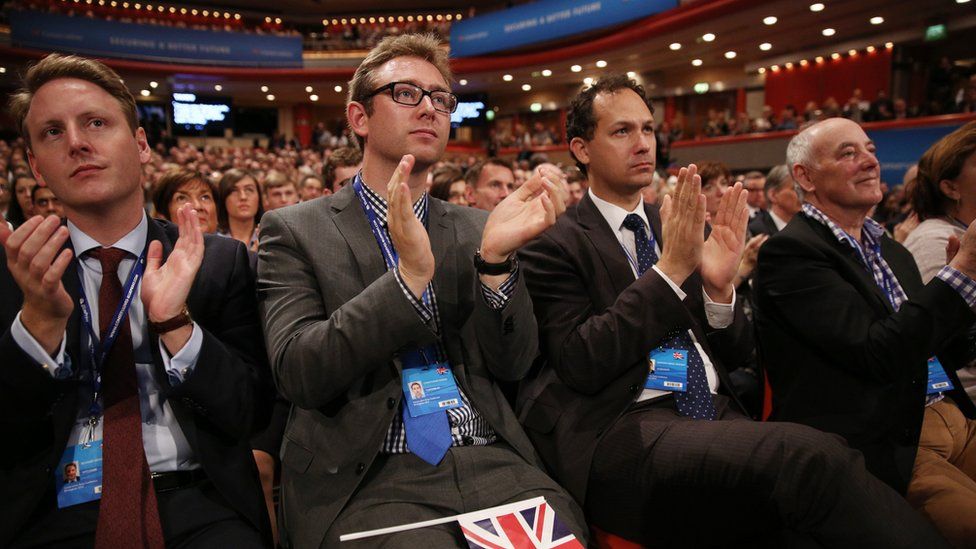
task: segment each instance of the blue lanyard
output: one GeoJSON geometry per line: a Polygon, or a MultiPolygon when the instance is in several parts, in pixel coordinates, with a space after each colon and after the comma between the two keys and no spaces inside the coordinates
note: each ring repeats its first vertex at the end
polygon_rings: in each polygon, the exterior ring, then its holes
{"type": "MultiPolygon", "coordinates": [[[[366,215],[375,238],[380,247],[387,269],[392,269],[397,265],[398,259],[398,255],[381,221],[369,201],[364,194],[362,178],[358,173],[354,178],[352,184],[361,205],[366,215]]],[[[431,309],[430,287],[429,284],[421,298],[424,304],[431,309]]],[[[424,223],[426,226],[426,219],[424,223]]]]}
{"type": "MultiPolygon", "coordinates": [[[[101,406],[98,402],[101,388],[101,377],[102,367],[121,329],[122,322],[126,320],[128,312],[145,268],[146,252],[144,249],[128,276],[123,288],[122,298],[109,324],[104,340],[100,340],[93,327],[92,316],[84,290],[84,281],[80,272],[78,272],[80,287],[79,302],[82,322],[89,333],[91,343],[88,347],[91,368],[92,400],[89,412],[93,425],[101,414],[101,406]]],[[[99,314],[105,314],[104,310],[99,314]]]]}

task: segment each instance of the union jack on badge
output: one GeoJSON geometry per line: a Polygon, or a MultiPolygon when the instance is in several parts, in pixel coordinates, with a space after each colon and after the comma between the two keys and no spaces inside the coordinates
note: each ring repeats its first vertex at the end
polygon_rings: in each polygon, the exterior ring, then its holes
{"type": "Polygon", "coordinates": [[[542,496],[531,499],[457,516],[457,520],[471,549],[583,549],[583,546],[572,533],[556,516],[554,511],[542,496]]]}
{"type": "Polygon", "coordinates": [[[677,360],[681,360],[684,359],[684,354],[680,352],[674,352],[673,354],[673,358],[677,360]]]}

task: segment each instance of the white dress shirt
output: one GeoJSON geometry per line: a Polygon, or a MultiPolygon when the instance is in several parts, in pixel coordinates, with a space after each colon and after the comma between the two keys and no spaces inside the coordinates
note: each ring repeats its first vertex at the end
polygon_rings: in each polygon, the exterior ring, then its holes
{"type": "MultiPolygon", "coordinates": [[[[590,188],[588,192],[591,199],[615,233],[626,255],[636,280],[638,276],[636,260],[632,259],[637,257],[635,236],[633,232],[622,225],[629,214],[636,214],[643,220],[647,234],[653,235],[646,214],[642,198],[634,210],[630,211],[598,198],[590,188]]],[[[734,318],[735,291],[733,287],[733,298],[730,304],[716,303],[703,291],[705,313],[708,323],[712,328],[720,329],[728,327],[734,318]]],[[[718,376],[714,366],[691,330],[687,331],[703,360],[709,387],[712,393],[717,393],[719,382],[718,376]]],[[[688,295],[655,265],[651,268],[658,273],[669,285],[681,301],[688,295]]],[[[670,392],[645,388],[637,398],[637,402],[665,395],[670,392]]],[[[659,258],[661,253],[660,243],[654,238],[655,251],[659,258]]],[[[648,352],[654,349],[648,348],[648,352]]]]}
{"type": "Polygon", "coordinates": [[[782,231],[788,222],[782,219],[776,215],[771,207],[768,211],[778,231],[782,231]]]}
{"type": "MultiPolygon", "coordinates": [[[[128,317],[131,331],[141,411],[143,445],[150,470],[156,472],[187,470],[201,467],[194,458],[192,450],[178,423],[171,407],[160,395],[160,383],[155,379],[148,334],[148,325],[142,299],[132,299],[128,317]]],[[[62,337],[60,348],[54,356],[49,355],[24,327],[18,314],[11,328],[11,334],[15,342],[32,358],[54,377],[64,379],[72,377],[78,367],[80,405],[76,421],[68,441],[68,447],[86,441],[90,405],[92,397],[91,372],[87,351],[75,359],[82,364],[74,364],[72,358],[65,354],[66,337],[62,337]]],[[[98,332],[99,320],[98,298],[102,275],[100,262],[85,253],[101,245],[68,220],[68,226],[72,247],[78,260],[78,269],[85,295],[91,297],[88,301],[94,330],[98,332]]],[[[175,386],[191,375],[202,347],[203,334],[199,326],[193,322],[192,334],[189,340],[179,352],[171,356],[160,340],[159,348],[170,385],[175,386]]],[[[127,251],[129,255],[120,262],[118,276],[123,286],[136,261],[147,247],[148,219],[144,216],[136,228],[111,246],[127,251]]],[[[90,337],[86,330],[81,331],[82,350],[90,343],[90,337]]],[[[102,439],[102,421],[95,428],[94,439],[102,439]]]]}

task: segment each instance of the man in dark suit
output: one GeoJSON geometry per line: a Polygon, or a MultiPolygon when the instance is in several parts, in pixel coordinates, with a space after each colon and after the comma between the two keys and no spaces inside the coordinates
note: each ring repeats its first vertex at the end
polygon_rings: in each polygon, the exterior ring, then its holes
{"type": "Polygon", "coordinates": [[[282,449],[282,536],[298,547],[372,547],[380,542],[400,547],[467,547],[456,524],[452,523],[339,545],[339,535],[449,516],[543,495],[570,529],[585,543],[582,513],[569,495],[542,472],[539,460],[495,381],[518,381],[528,369],[537,351],[537,332],[528,294],[513,258],[515,250],[553,223],[560,205],[554,178],[534,177],[488,213],[430,198],[425,192],[427,173],[442,156],[450,130],[450,114],[456,105],[446,54],[433,38],[415,34],[385,39],[365,58],[352,80],[347,111],[348,123],[364,146],[363,170],[334,195],[268,214],[263,218],[258,270],[259,307],[264,318],[272,368],[282,395],[294,404],[282,449]],[[455,396],[442,401],[448,409],[429,413],[411,398],[410,383],[421,382],[428,400],[441,391],[427,382],[436,375],[455,396]],[[423,431],[420,422],[433,422],[423,431]]]}
{"type": "Polygon", "coordinates": [[[694,166],[681,170],[674,196],[666,197],[661,209],[643,204],[640,190],[651,182],[655,153],[652,110],[642,88],[624,76],[603,79],[574,98],[566,125],[571,151],[591,188],[578,207],[561,216],[555,226],[520,252],[539,324],[542,356],[536,375],[522,383],[519,398],[519,416],[544,460],[564,486],[583,504],[592,525],[646,545],[695,547],[778,542],[769,531],[784,529],[830,546],[916,547],[929,542],[941,546],[935,532],[890,489],[868,475],[855,454],[834,437],[800,425],[759,423],[746,419],[734,397],[728,396],[728,370],[741,364],[751,347],[750,330],[736,301],[732,283],[742,251],[747,214],[742,186],[736,183],[723,197],[706,240],[704,219],[705,201],[694,166]]]}
{"type": "Polygon", "coordinates": [[[973,405],[960,385],[953,369],[962,365],[955,357],[954,340],[972,324],[976,302],[976,229],[969,227],[958,252],[938,276],[924,287],[912,256],[866,215],[882,198],[875,147],[863,130],[851,120],[835,118],[811,126],[793,138],[786,152],[794,180],[805,196],[803,212],[761,248],[756,282],[762,361],[768,372],[773,394],[773,419],[801,422],[843,436],[864,454],[869,470],[907,497],[910,503],[929,517],[955,546],[970,546],[976,536],[976,432],[973,405]],[[938,354],[938,363],[928,360],[938,354]]]}
{"type": "Polygon", "coordinates": [[[3,262],[0,272],[0,356],[4,356],[0,392],[0,431],[6,443],[2,457],[4,517],[0,531],[0,545],[7,547],[267,547],[271,536],[248,440],[267,370],[245,249],[227,239],[203,237],[195,212],[188,205],[179,211],[179,226],[146,218],[139,166],[151,159],[144,131],[137,127],[135,101],[115,72],[97,61],[54,54],[28,70],[22,90],[11,100],[11,109],[25,136],[32,171],[63,202],[67,226],[54,217],[30,219],[13,233],[0,226],[3,262]],[[54,482],[65,462],[79,461],[79,480],[69,490],[54,482]]]}
{"type": "Polygon", "coordinates": [[[800,202],[794,189],[789,167],[784,165],[779,165],[772,168],[767,175],[765,186],[763,190],[768,208],[760,210],[749,222],[748,229],[750,235],[754,236],[762,234],[770,236],[780,231],[800,209],[800,202]]]}

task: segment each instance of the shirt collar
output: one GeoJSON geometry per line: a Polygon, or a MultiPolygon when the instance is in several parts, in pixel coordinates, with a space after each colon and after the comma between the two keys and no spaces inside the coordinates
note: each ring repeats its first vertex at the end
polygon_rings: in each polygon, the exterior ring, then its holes
{"type": "Polygon", "coordinates": [[[880,247],[880,240],[885,231],[881,225],[869,217],[865,217],[862,229],[862,242],[857,242],[854,238],[835,223],[825,214],[811,203],[805,202],[802,206],[803,212],[808,216],[826,226],[840,242],[856,248],[859,252],[864,244],[872,248],[880,247]]]}
{"type": "Polygon", "coordinates": [[[770,208],[771,209],[767,210],[777,229],[781,231],[787,225],[787,221],[784,220],[777,216],[774,211],[770,208]]]}
{"type": "MultiPolygon", "coordinates": [[[[145,213],[135,228],[109,247],[118,248],[123,250],[136,257],[140,256],[146,247],[148,234],[148,220],[145,213]]],[[[80,257],[94,248],[101,247],[99,243],[68,220],[67,224],[73,249],[76,257],[80,257]]]]}
{"type": "MultiPolygon", "coordinates": [[[[359,172],[354,178],[358,180],[363,191],[362,198],[376,213],[377,218],[381,220],[385,227],[388,211],[388,206],[387,201],[380,196],[366,184],[359,172]]],[[[425,191],[417,201],[413,205],[413,210],[416,217],[423,222],[426,222],[429,207],[428,200],[428,193],[425,191]]]]}
{"type": "Polygon", "coordinates": [[[594,203],[598,210],[615,232],[621,229],[626,218],[630,214],[636,214],[642,219],[649,234],[650,228],[649,221],[646,214],[642,196],[637,206],[633,211],[628,211],[621,207],[606,201],[596,196],[591,187],[588,191],[589,196],[594,203]]]}

